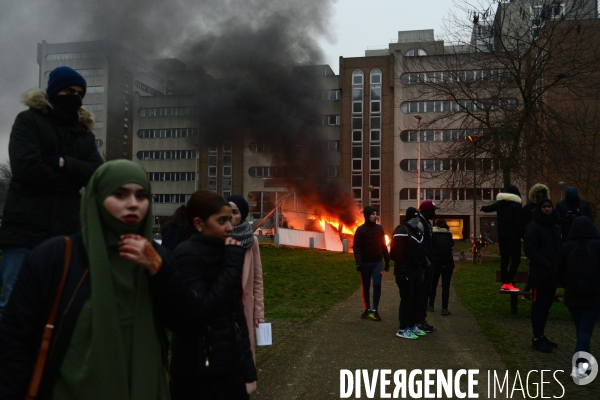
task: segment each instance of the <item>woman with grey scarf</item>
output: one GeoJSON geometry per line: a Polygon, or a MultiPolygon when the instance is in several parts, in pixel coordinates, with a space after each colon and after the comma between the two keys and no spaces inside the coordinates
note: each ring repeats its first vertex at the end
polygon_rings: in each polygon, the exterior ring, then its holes
{"type": "Polygon", "coordinates": [[[242,244],[246,251],[242,276],[242,285],[244,292],[244,297],[243,301],[245,314],[248,326],[252,352],[256,365],[255,350],[255,331],[252,327],[258,327],[258,324],[265,322],[264,315],[264,302],[263,287],[262,266],[258,241],[254,236],[252,225],[246,219],[249,213],[249,206],[246,200],[241,196],[237,195],[233,195],[226,198],[232,208],[233,219],[232,217],[233,231],[231,236],[242,244]]]}

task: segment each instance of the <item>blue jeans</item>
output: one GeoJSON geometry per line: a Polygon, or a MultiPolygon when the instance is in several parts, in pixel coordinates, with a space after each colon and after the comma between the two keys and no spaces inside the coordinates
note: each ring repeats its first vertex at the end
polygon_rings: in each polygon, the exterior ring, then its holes
{"type": "Polygon", "coordinates": [[[2,255],[2,260],[0,264],[0,286],[2,286],[2,290],[0,294],[0,321],[4,310],[7,304],[23,260],[31,249],[27,247],[5,246],[2,255]]]}
{"type": "Polygon", "coordinates": [[[581,351],[590,352],[590,343],[592,334],[597,320],[600,314],[600,307],[570,305],[572,306],[567,306],[571,314],[576,327],[577,341],[575,352],[581,351]]]}
{"type": "Polygon", "coordinates": [[[361,267],[362,293],[363,310],[371,310],[370,305],[370,291],[371,279],[373,279],[373,306],[372,310],[377,310],[381,294],[381,286],[383,269],[382,266],[382,260],[377,262],[362,262],[361,267]]]}

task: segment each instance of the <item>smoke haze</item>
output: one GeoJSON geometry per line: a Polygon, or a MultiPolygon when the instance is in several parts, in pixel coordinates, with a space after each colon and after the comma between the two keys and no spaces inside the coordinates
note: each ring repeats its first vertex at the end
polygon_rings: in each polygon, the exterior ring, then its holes
{"type": "Polygon", "coordinates": [[[173,0],[166,2],[162,0],[64,0],[52,2],[4,0],[0,6],[0,45],[4,55],[0,60],[0,80],[3,90],[0,96],[0,163],[7,159],[8,136],[16,114],[25,107],[20,102],[21,93],[38,86],[37,44],[43,40],[54,43],[111,39],[147,59],[175,57],[186,63],[188,69],[200,68],[226,83],[220,94],[211,98],[210,113],[206,115],[209,131],[227,135],[245,132],[257,140],[276,140],[284,151],[275,162],[285,162],[295,171],[303,171],[302,179],[295,180],[296,189],[304,199],[326,204],[326,212],[342,216],[345,223],[353,222],[353,216],[343,216],[353,202],[339,182],[333,183],[318,177],[328,163],[325,153],[315,153],[320,137],[314,126],[314,118],[318,113],[313,101],[305,100],[317,87],[319,82],[314,75],[293,73],[291,67],[304,64],[315,65],[323,62],[323,54],[316,40],[329,35],[327,28],[331,16],[333,0],[173,0]],[[303,143],[306,150],[299,152],[298,143],[303,143]]]}

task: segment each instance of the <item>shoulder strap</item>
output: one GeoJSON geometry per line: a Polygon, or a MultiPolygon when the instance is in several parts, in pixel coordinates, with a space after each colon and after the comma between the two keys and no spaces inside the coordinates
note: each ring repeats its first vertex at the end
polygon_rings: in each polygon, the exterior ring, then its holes
{"type": "Polygon", "coordinates": [[[45,366],[48,354],[49,346],[51,340],[54,327],[54,323],[57,313],[60,300],[66,281],[70,265],[72,250],[72,241],[68,236],[64,236],[65,244],[65,256],[62,276],[48,317],[47,323],[45,326],[39,351],[32,375],[26,397],[26,400],[31,400],[37,397],[45,366]]]}

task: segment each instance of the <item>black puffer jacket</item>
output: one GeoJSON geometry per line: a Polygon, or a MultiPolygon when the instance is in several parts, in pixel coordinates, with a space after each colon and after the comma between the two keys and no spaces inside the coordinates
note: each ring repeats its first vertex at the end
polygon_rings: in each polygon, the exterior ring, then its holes
{"type": "Polygon", "coordinates": [[[179,277],[183,290],[176,289],[172,293],[172,300],[180,299],[186,305],[168,321],[168,326],[173,329],[171,371],[172,379],[207,379],[242,373],[247,383],[257,380],[242,301],[241,277],[246,249],[239,246],[224,245],[223,240],[194,233],[189,240],[182,242],[176,249],[172,256],[171,263],[179,277]]]}
{"type": "Polygon", "coordinates": [[[13,245],[33,248],[44,240],[57,235],[71,234],[79,231],[80,190],[84,187],[95,170],[101,165],[103,161],[97,150],[92,130],[94,123],[93,116],[82,107],[79,112],[80,122],[71,127],[52,111],[44,91],[35,89],[24,96],[24,103],[31,108],[22,112],[17,116],[10,135],[9,152],[12,174],[0,232],[0,245],[13,245]],[[43,162],[43,157],[58,156],[65,158],[65,165],[56,171],[43,162]]]}
{"type": "Polygon", "coordinates": [[[354,237],[353,249],[355,260],[357,265],[360,265],[364,262],[374,262],[381,261],[383,256],[387,265],[389,263],[390,257],[385,241],[385,236],[383,227],[374,222],[370,222],[368,220],[356,230],[354,237]]]}
{"type": "MultiPolygon", "coordinates": [[[[572,226],[568,237],[566,243],[563,243],[560,252],[559,277],[565,282],[565,305],[571,305],[600,307],[600,290],[594,297],[588,298],[583,298],[569,289],[569,271],[568,267],[571,254],[575,248],[581,244],[589,245],[595,253],[598,260],[600,260],[600,233],[589,218],[585,217],[578,217],[573,220],[572,226]]],[[[596,265],[595,268],[600,269],[600,265],[596,265]]]]}
{"type": "Polygon", "coordinates": [[[529,281],[532,287],[544,287],[548,288],[557,287],[558,283],[558,264],[561,239],[555,211],[549,216],[542,215],[539,206],[535,209],[533,222],[529,223],[525,230],[524,241],[525,254],[530,259],[529,268],[529,281]]]}
{"type": "MultiPolygon", "coordinates": [[[[0,399],[23,399],[31,376],[41,341],[42,333],[63,271],[65,252],[64,238],[56,237],[44,242],[29,253],[24,260],[0,324],[0,395],[0,399]]],[[[80,234],[71,236],[73,243],[71,265],[59,306],[48,359],[37,399],[49,399],[51,395],[80,312],[91,292],[91,286],[87,254],[80,234]]],[[[166,262],[168,255],[165,249],[154,244],[163,261],[163,266],[157,274],[148,277],[149,287],[157,317],[157,327],[164,351],[165,369],[168,346],[165,333],[161,323],[165,314],[169,316],[170,310],[163,305],[165,289],[172,275],[171,270],[166,262]]]]}
{"type": "Polygon", "coordinates": [[[420,229],[411,226],[405,221],[394,230],[390,250],[391,258],[394,262],[394,274],[397,275],[409,268],[421,268],[426,262],[426,254],[424,234],[420,229]]]}
{"type": "Polygon", "coordinates": [[[523,225],[521,199],[519,195],[508,193],[499,193],[496,202],[490,205],[481,207],[481,211],[488,213],[491,212],[497,212],[498,228],[498,237],[522,237],[523,233],[523,225]]]}
{"type": "Polygon", "coordinates": [[[441,228],[436,226],[437,227],[433,227],[433,237],[432,239],[435,256],[435,261],[434,266],[436,270],[447,270],[455,268],[452,250],[454,243],[451,231],[445,228],[441,228]]]}
{"type": "Polygon", "coordinates": [[[594,219],[593,214],[588,202],[577,197],[569,201],[568,199],[564,199],[558,202],[556,206],[556,209],[558,213],[559,221],[563,242],[565,242],[570,232],[571,225],[575,217],[583,216],[588,217],[593,223],[594,219]]]}

